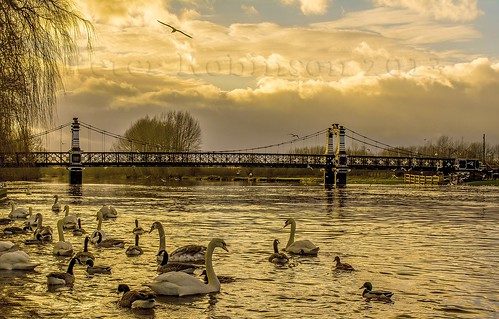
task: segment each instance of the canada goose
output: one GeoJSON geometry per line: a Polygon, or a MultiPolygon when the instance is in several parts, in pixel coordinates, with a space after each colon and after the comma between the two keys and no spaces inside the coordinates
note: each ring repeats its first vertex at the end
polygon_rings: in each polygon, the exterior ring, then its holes
{"type": "Polygon", "coordinates": [[[9,216],[10,219],[23,219],[28,218],[29,214],[29,210],[25,208],[19,207],[16,206],[15,202],[11,200],[9,203],[11,207],[11,211],[8,216],[9,216]]]}
{"type": "Polygon", "coordinates": [[[63,219],[59,219],[57,223],[59,239],[59,242],[55,243],[53,249],[53,254],[59,256],[72,256],[73,254],[73,248],[71,243],[67,242],[65,242],[64,237],[63,227],[64,225],[64,221],[63,219]]]}
{"type": "Polygon", "coordinates": [[[296,221],[292,218],[288,218],[285,223],[284,227],[291,225],[291,229],[289,239],[286,246],[285,251],[296,254],[307,255],[311,255],[315,256],[318,254],[319,248],[313,244],[310,240],[304,240],[294,241],[294,238],[296,230],[296,221]]]}
{"type": "Polygon", "coordinates": [[[54,202],[51,208],[53,212],[60,212],[61,210],[61,205],[58,201],[59,199],[58,195],[54,195],[53,198],[54,198],[54,202]]]}
{"type": "Polygon", "coordinates": [[[99,232],[96,233],[97,238],[96,242],[97,246],[105,248],[110,248],[114,247],[119,248],[124,248],[124,241],[116,239],[108,238],[103,240],[102,238],[102,234],[99,232]]]}
{"type": "Polygon", "coordinates": [[[137,233],[135,236],[135,245],[128,247],[126,251],[126,255],[129,256],[136,256],[144,254],[142,249],[139,245],[139,236],[137,233]]]}
{"type": "Polygon", "coordinates": [[[69,205],[65,205],[64,208],[65,216],[63,219],[63,228],[66,229],[75,229],[78,225],[78,219],[73,215],[69,215],[69,205]]]}
{"type": "Polygon", "coordinates": [[[143,228],[139,226],[139,224],[138,219],[135,219],[135,225],[136,225],[132,232],[132,233],[138,235],[136,234],[141,235],[145,233],[145,232],[143,228]]]}
{"type": "Polygon", "coordinates": [[[7,270],[32,270],[41,263],[37,263],[31,262],[30,258],[28,254],[21,250],[15,251],[10,251],[0,254],[0,269],[7,270]]]}
{"type": "Polygon", "coordinates": [[[354,269],[350,264],[346,263],[341,263],[339,255],[334,258],[334,260],[336,263],[335,269],[340,270],[350,271],[354,271],[354,269]]]}
{"type": "MultiPolygon", "coordinates": [[[[231,283],[236,281],[236,279],[234,277],[230,276],[217,275],[217,277],[220,283],[231,283]]],[[[207,275],[206,270],[203,270],[200,276],[202,276],[205,283],[208,283],[208,279],[207,275]]]]}
{"type": "Polygon", "coordinates": [[[94,265],[94,261],[92,259],[88,259],[85,263],[87,265],[87,269],[86,270],[89,275],[98,274],[111,274],[111,267],[109,266],[98,265],[94,265]]]}
{"type": "Polygon", "coordinates": [[[370,299],[376,300],[387,301],[391,301],[391,297],[393,296],[393,293],[389,291],[373,291],[372,288],[373,288],[371,283],[369,282],[365,282],[362,287],[358,288],[361,289],[365,288],[362,294],[362,296],[368,300],[372,300],[370,299]]]}
{"type": "Polygon", "coordinates": [[[190,264],[186,263],[173,262],[169,262],[169,256],[166,250],[163,250],[158,254],[162,256],[162,263],[158,266],[157,271],[161,273],[169,272],[174,271],[180,271],[192,274],[197,268],[201,268],[204,266],[190,264]]]}
{"type": "Polygon", "coordinates": [[[22,234],[26,234],[31,228],[28,226],[24,226],[23,228],[15,226],[10,226],[12,227],[7,227],[3,229],[3,233],[7,235],[13,235],[22,234]]]}
{"type": "Polygon", "coordinates": [[[215,238],[210,241],[206,253],[205,267],[206,269],[208,280],[208,284],[184,272],[169,272],[161,274],[154,279],[153,282],[145,284],[157,293],[163,295],[174,295],[181,296],[197,294],[202,294],[214,292],[218,292],[220,289],[220,282],[217,277],[214,270],[212,260],[213,251],[217,246],[228,252],[227,245],[223,239],[215,238]]]}
{"type": "Polygon", "coordinates": [[[273,242],[273,247],[274,251],[269,258],[269,261],[275,264],[282,264],[280,265],[287,263],[289,260],[288,256],[284,253],[283,252],[279,252],[278,248],[278,244],[280,243],[278,239],[275,239],[273,242]]]}
{"type": "Polygon", "coordinates": [[[81,220],[79,217],[77,220],[77,224],[78,224],[77,228],[73,229],[73,235],[76,236],[82,236],[82,235],[86,234],[86,230],[82,228],[81,224],[81,220]]]}
{"type": "Polygon", "coordinates": [[[73,273],[73,269],[76,262],[81,263],[79,259],[75,257],[73,257],[70,261],[66,272],[53,272],[47,275],[47,283],[49,286],[56,285],[71,285],[75,282],[75,277],[73,273]]]}
{"type": "Polygon", "coordinates": [[[154,294],[143,291],[130,290],[129,286],[125,284],[119,284],[118,289],[118,294],[123,293],[122,297],[118,302],[118,306],[126,308],[139,308],[146,309],[153,308],[155,304],[155,298],[154,294]]]}
{"type": "Polygon", "coordinates": [[[89,260],[95,260],[95,259],[94,255],[90,252],[88,250],[88,243],[90,239],[87,235],[84,240],[84,244],[83,251],[76,253],[75,257],[77,257],[82,263],[86,263],[89,260]]]}
{"type": "Polygon", "coordinates": [[[91,237],[90,238],[91,242],[94,243],[96,242],[98,238],[97,233],[101,233],[102,237],[102,239],[106,239],[107,237],[105,233],[101,228],[102,228],[103,216],[101,211],[98,211],[96,215],[97,216],[98,224],[97,229],[93,232],[91,237]]]}

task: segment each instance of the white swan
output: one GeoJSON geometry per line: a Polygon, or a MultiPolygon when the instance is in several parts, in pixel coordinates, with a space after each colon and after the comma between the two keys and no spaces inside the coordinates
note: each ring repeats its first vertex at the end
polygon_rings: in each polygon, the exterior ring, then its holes
{"type": "Polygon", "coordinates": [[[32,207],[29,207],[29,216],[26,221],[25,224],[25,226],[32,227],[37,225],[36,217],[36,213],[34,216],[33,213],[32,207]]]}
{"type": "Polygon", "coordinates": [[[275,264],[281,265],[286,264],[289,260],[288,256],[284,253],[283,252],[279,252],[278,248],[278,244],[280,243],[278,239],[275,239],[273,242],[273,247],[274,251],[269,258],[269,261],[275,264]]]}
{"type": "Polygon", "coordinates": [[[34,233],[34,239],[38,238],[38,235],[40,235],[42,240],[45,241],[52,241],[53,235],[53,231],[51,227],[49,226],[43,226],[42,223],[43,222],[43,218],[41,213],[37,213],[36,218],[37,223],[37,227],[34,233]]]}
{"type": "Polygon", "coordinates": [[[66,272],[53,272],[47,275],[47,283],[49,286],[56,285],[71,285],[75,282],[75,277],[73,271],[74,266],[77,260],[80,264],[79,258],[73,257],[70,262],[68,266],[68,268],[66,272]]]}
{"type": "Polygon", "coordinates": [[[100,212],[102,213],[103,218],[107,219],[112,218],[117,218],[118,213],[117,212],[116,208],[115,208],[111,205],[108,206],[104,205],[103,205],[99,211],[100,212]]]}
{"type": "Polygon", "coordinates": [[[84,246],[83,251],[76,253],[75,257],[77,257],[82,263],[86,263],[89,260],[95,260],[95,259],[94,255],[90,252],[88,250],[88,246],[89,238],[90,237],[86,236],[84,242],[84,246]]]}
{"type": "Polygon", "coordinates": [[[53,195],[54,199],[55,199],[53,204],[51,208],[53,212],[60,212],[61,210],[61,205],[62,204],[58,203],[58,199],[59,199],[58,195],[53,195]]]}
{"type": "Polygon", "coordinates": [[[162,251],[166,251],[165,238],[165,234],[164,229],[161,223],[162,222],[157,221],[153,223],[149,232],[150,233],[154,231],[156,229],[158,230],[159,238],[159,248],[157,256],[157,264],[161,265],[161,264],[163,260],[163,256],[161,255],[162,251]]]}
{"type": "Polygon", "coordinates": [[[35,263],[31,261],[28,254],[21,250],[16,250],[18,251],[7,252],[0,255],[0,269],[7,270],[32,270],[41,263],[35,263]]]}
{"type": "Polygon", "coordinates": [[[19,250],[19,246],[10,241],[0,241],[0,254],[8,252],[15,251],[19,250]]]}
{"type": "Polygon", "coordinates": [[[208,283],[205,283],[199,279],[192,276],[184,272],[170,272],[164,273],[156,277],[152,283],[145,284],[158,294],[163,295],[172,295],[181,296],[197,294],[202,294],[214,292],[218,292],[220,289],[220,283],[215,273],[212,262],[212,257],[214,249],[218,246],[228,252],[227,246],[223,239],[217,238],[213,238],[207,246],[205,265],[208,279],[208,283]]]}
{"type": "Polygon", "coordinates": [[[296,230],[296,221],[292,218],[288,218],[285,223],[284,227],[291,225],[291,229],[289,239],[286,246],[285,251],[296,254],[307,255],[312,255],[316,256],[318,254],[319,248],[313,244],[310,240],[304,240],[294,241],[294,238],[296,230]]]}
{"type": "Polygon", "coordinates": [[[77,217],[73,215],[69,215],[69,205],[65,205],[64,208],[65,216],[63,219],[63,229],[75,229],[78,225],[78,221],[77,217]]]}
{"type": "Polygon", "coordinates": [[[98,225],[96,230],[92,233],[90,240],[92,243],[96,243],[96,242],[98,238],[97,233],[99,233],[102,235],[102,239],[104,240],[108,237],[107,236],[103,230],[100,228],[102,228],[103,216],[101,211],[98,211],[97,214],[98,225]]]}
{"type": "Polygon", "coordinates": [[[23,219],[28,218],[29,214],[29,210],[25,208],[19,207],[17,207],[14,201],[9,201],[9,203],[11,207],[11,211],[8,216],[9,216],[10,219],[23,219]]]}
{"type": "Polygon", "coordinates": [[[137,233],[135,236],[135,245],[128,247],[126,251],[126,255],[129,256],[136,256],[144,254],[142,249],[139,245],[139,236],[137,233]]]}
{"type": "Polygon", "coordinates": [[[58,232],[59,238],[59,242],[55,243],[53,249],[53,254],[59,256],[72,256],[73,254],[73,248],[71,243],[67,242],[65,242],[63,229],[64,221],[63,219],[59,219],[57,223],[58,232]]]}

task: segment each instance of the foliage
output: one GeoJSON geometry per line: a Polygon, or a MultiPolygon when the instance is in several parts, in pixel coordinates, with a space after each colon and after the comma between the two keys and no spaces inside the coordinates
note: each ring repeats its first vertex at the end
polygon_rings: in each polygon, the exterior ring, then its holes
{"type": "Polygon", "coordinates": [[[76,42],[83,26],[87,34],[87,45],[91,50],[91,41],[90,36],[92,29],[91,23],[82,18],[74,9],[70,0],[0,0],[0,142],[3,151],[28,151],[32,149],[29,140],[33,128],[38,125],[45,126],[51,124],[56,98],[56,90],[61,84],[60,67],[59,63],[72,63],[77,57],[78,46],[76,42]]]}
{"type": "Polygon", "coordinates": [[[152,118],[148,116],[138,120],[126,131],[124,135],[127,139],[121,140],[114,145],[114,149],[118,151],[163,152],[184,152],[199,151],[201,143],[201,130],[198,122],[186,111],[171,111],[152,118]]]}

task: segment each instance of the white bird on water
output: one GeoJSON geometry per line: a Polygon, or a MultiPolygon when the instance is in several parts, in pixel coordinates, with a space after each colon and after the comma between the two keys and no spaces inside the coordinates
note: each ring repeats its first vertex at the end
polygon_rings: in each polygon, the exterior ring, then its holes
{"type": "Polygon", "coordinates": [[[172,30],[172,32],[170,33],[179,32],[186,36],[190,38],[192,38],[191,36],[180,30],[170,25],[160,21],[161,20],[156,20],[160,23],[171,28],[172,30]]]}

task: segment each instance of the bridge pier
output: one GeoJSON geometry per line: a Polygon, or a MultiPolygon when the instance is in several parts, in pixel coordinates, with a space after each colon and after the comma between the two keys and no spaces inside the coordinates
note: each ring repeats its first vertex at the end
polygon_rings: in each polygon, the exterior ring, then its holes
{"type": "Polygon", "coordinates": [[[344,127],[334,123],[330,129],[329,127],[327,134],[326,157],[326,163],[324,177],[324,184],[326,188],[333,187],[345,187],[347,183],[347,174],[348,170],[347,161],[347,155],[345,149],[345,131],[344,127]],[[335,151],[334,142],[336,137],[338,140],[336,149],[335,151]]]}
{"type": "Polygon", "coordinates": [[[69,173],[69,184],[74,185],[82,184],[83,171],[83,167],[81,161],[81,151],[79,141],[79,132],[80,126],[77,118],[73,118],[73,122],[71,126],[72,135],[72,139],[69,162],[70,162],[68,169],[69,173]]]}

